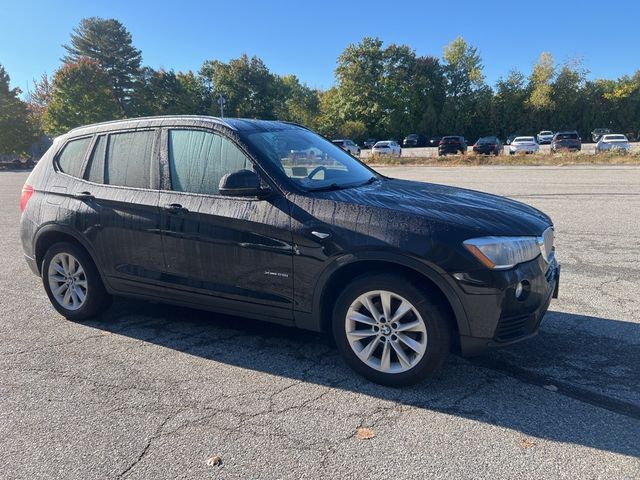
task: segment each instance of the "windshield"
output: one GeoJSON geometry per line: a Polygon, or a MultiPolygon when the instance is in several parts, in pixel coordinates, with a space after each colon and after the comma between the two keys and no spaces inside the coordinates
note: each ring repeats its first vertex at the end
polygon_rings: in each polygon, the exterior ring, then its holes
{"type": "Polygon", "coordinates": [[[553,135],[553,132],[549,131],[542,131],[541,130],[540,135],[553,135]]]}
{"type": "Polygon", "coordinates": [[[305,129],[294,127],[278,130],[249,132],[242,134],[245,140],[278,168],[284,172],[287,177],[297,185],[307,190],[328,189],[336,189],[362,185],[378,177],[375,173],[366,167],[337,146],[316,134],[305,129]]]}
{"type": "Polygon", "coordinates": [[[574,139],[578,139],[578,137],[577,133],[560,133],[556,135],[556,140],[574,139]]]}

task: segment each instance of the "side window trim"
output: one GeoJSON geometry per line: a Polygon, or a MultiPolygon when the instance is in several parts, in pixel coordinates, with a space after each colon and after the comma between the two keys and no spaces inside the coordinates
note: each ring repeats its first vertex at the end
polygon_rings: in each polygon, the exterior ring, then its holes
{"type": "MultiPolygon", "coordinates": [[[[83,164],[82,171],[82,179],[89,182],[91,181],[87,177],[89,173],[88,169],[90,161],[96,152],[97,155],[97,148],[100,147],[104,156],[104,159],[106,159],[106,149],[107,139],[108,135],[104,133],[100,133],[95,135],[85,159],[83,164]],[[105,139],[100,146],[99,139],[105,139]]],[[[104,170],[107,162],[103,160],[103,168],[101,173],[100,180],[99,184],[104,184],[104,170]]]]}

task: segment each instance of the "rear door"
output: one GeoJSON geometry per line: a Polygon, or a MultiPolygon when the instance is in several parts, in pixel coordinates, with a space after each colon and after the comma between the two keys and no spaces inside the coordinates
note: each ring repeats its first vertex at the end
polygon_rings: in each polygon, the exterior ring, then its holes
{"type": "Polygon", "coordinates": [[[176,288],[199,293],[210,297],[210,302],[219,305],[220,300],[241,301],[274,308],[268,314],[291,319],[293,292],[292,257],[293,253],[288,200],[277,192],[266,198],[229,197],[219,195],[219,181],[225,174],[242,169],[254,170],[251,159],[228,138],[218,133],[200,129],[176,128],[163,130],[162,141],[163,183],[159,201],[162,212],[163,246],[166,263],[166,278],[176,288]]]}
{"type": "Polygon", "coordinates": [[[84,201],[90,208],[81,227],[94,246],[106,275],[124,282],[123,288],[136,288],[139,281],[158,282],[164,265],[162,251],[158,195],[159,173],[158,160],[159,130],[149,129],[116,132],[97,136],[84,173],[85,182],[74,192],[79,198],[86,197],[84,201]]]}

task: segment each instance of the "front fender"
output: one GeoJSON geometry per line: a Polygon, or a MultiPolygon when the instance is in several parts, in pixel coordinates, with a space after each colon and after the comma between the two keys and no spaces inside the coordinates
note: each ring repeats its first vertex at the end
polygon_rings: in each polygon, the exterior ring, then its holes
{"type": "Polygon", "coordinates": [[[296,323],[300,328],[316,331],[322,331],[324,326],[324,320],[321,316],[322,309],[323,293],[334,277],[344,268],[360,262],[382,262],[399,266],[410,269],[432,282],[441,292],[447,300],[453,312],[461,335],[470,335],[470,330],[468,320],[462,303],[459,297],[445,272],[436,266],[417,258],[390,251],[374,250],[376,251],[363,251],[343,254],[333,259],[318,276],[314,286],[314,292],[311,312],[294,312],[296,323]]]}

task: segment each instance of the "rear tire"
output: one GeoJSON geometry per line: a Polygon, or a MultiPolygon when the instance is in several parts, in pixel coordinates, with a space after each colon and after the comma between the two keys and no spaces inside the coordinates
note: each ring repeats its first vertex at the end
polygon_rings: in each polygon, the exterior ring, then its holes
{"type": "Polygon", "coordinates": [[[112,299],[105,289],[98,271],[92,259],[83,249],[72,243],[66,242],[61,242],[53,245],[48,249],[44,257],[41,270],[42,279],[45,290],[54,308],[62,315],[71,321],[82,321],[93,317],[105,310],[110,304],[112,299]]]}
{"type": "Polygon", "coordinates": [[[383,274],[369,274],[358,277],[348,284],[336,301],[333,313],[332,330],[337,347],[348,365],[362,376],[375,383],[395,387],[407,386],[423,381],[440,368],[448,357],[451,340],[451,330],[447,310],[430,296],[428,289],[419,288],[402,276],[383,274]]]}

